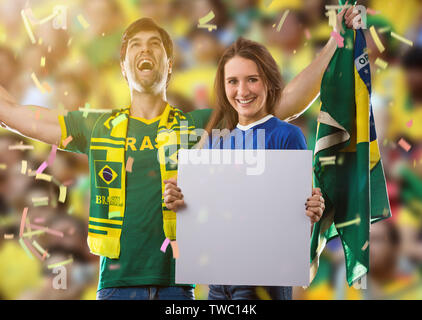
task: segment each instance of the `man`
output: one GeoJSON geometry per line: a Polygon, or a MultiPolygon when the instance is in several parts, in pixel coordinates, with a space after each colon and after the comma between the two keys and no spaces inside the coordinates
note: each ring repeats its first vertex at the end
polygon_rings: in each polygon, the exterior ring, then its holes
{"type": "MultiPolygon", "coordinates": [[[[4,124],[26,136],[51,144],[59,145],[61,149],[88,154],[91,179],[91,197],[88,233],[88,244],[92,253],[100,255],[100,275],[97,299],[193,299],[193,285],[176,285],[174,279],[174,260],[170,249],[164,253],[159,250],[164,239],[175,240],[175,213],[166,208],[163,202],[164,180],[177,176],[175,153],[180,146],[181,133],[192,133],[195,128],[204,128],[212,110],[198,110],[185,114],[166,103],[166,89],[171,76],[173,51],[172,42],[167,32],[148,18],[142,18],[130,25],[124,33],[121,50],[121,68],[130,88],[131,102],[130,107],[106,113],[86,113],[77,110],[62,115],[57,111],[34,106],[19,106],[6,90],[0,87],[0,119],[4,124]]],[[[318,93],[323,74],[336,48],[336,43],[332,37],[315,61],[285,87],[281,101],[276,111],[278,117],[285,119],[302,111],[318,93]]],[[[345,21],[350,25],[354,15],[349,11],[345,21]]],[[[340,23],[345,12],[338,16],[340,23]]]]}

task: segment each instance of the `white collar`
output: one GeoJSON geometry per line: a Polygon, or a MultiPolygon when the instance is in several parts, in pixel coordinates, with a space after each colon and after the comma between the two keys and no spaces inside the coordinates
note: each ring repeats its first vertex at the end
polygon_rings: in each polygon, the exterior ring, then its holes
{"type": "Polygon", "coordinates": [[[261,124],[265,122],[274,116],[271,114],[269,114],[267,115],[261,119],[254,122],[245,126],[238,123],[237,126],[237,128],[243,131],[246,131],[255,126],[261,124]]]}

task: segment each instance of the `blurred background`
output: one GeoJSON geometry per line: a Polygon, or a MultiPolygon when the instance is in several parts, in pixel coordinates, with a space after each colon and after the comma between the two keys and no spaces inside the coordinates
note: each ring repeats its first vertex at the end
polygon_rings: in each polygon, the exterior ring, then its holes
{"type": "MultiPolygon", "coordinates": [[[[79,108],[108,109],[127,106],[130,101],[129,91],[119,67],[120,40],[124,29],[133,21],[144,16],[151,17],[169,32],[175,44],[175,59],[168,94],[168,102],[184,111],[212,107],[213,83],[217,64],[223,49],[240,36],[261,42],[270,50],[277,62],[285,82],[289,81],[311,62],[328,40],[331,31],[324,6],[338,1],[314,0],[95,0],[86,1],[0,0],[0,84],[10,91],[22,104],[32,104],[52,108],[75,110],[79,108]],[[212,10],[216,17],[208,23],[216,25],[217,29],[210,30],[197,27],[199,20],[212,10]],[[51,15],[59,6],[63,15],[59,18],[41,21],[51,15]],[[33,40],[25,27],[22,10],[28,19],[33,35],[33,40]],[[279,22],[286,9],[289,14],[278,32],[279,22]],[[42,87],[31,77],[34,73],[42,87]]],[[[294,288],[294,299],[422,299],[422,0],[370,0],[358,2],[368,8],[367,26],[374,26],[386,50],[380,53],[367,29],[366,32],[372,76],[372,103],[393,218],[371,225],[370,244],[370,271],[366,283],[366,290],[359,290],[346,284],[343,250],[338,240],[330,241],[322,256],[317,277],[308,289],[294,288]],[[412,46],[390,36],[392,31],[412,41],[412,46]],[[389,65],[374,64],[378,57],[389,65]],[[411,148],[407,149],[401,141],[406,141],[411,148]]],[[[52,146],[29,140],[0,128],[0,299],[95,299],[99,258],[90,254],[86,242],[89,199],[88,161],[85,156],[58,151],[54,163],[43,172],[54,177],[51,182],[35,179],[34,172],[48,157],[52,146]],[[63,234],[45,232],[29,234],[26,239],[49,253],[40,259],[26,252],[18,241],[22,212],[25,207],[29,208],[25,232],[44,226],[63,234]],[[73,262],[66,265],[66,290],[53,289],[55,274],[47,266],[72,258],[73,262]],[[67,186],[66,202],[58,201],[60,183],[67,186]],[[33,150],[9,150],[10,145],[33,145],[33,150]],[[34,204],[33,198],[48,197],[48,205],[34,204]],[[23,175],[24,160],[28,168],[23,175]]],[[[318,98],[303,115],[293,123],[301,127],[307,138],[309,149],[315,145],[316,121],[320,103],[318,98]]],[[[208,286],[197,285],[196,299],[207,299],[208,286]]],[[[262,299],[269,298],[265,291],[258,291],[262,299]]]]}

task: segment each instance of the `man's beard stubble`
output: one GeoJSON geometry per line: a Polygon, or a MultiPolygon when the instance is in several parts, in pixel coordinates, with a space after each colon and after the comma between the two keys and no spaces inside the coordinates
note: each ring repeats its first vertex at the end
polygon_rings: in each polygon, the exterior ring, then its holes
{"type": "Polygon", "coordinates": [[[155,94],[162,90],[161,89],[163,80],[163,75],[157,71],[153,71],[154,73],[152,79],[141,79],[138,77],[138,73],[128,66],[126,64],[126,70],[128,70],[127,77],[128,83],[131,90],[135,90],[142,93],[153,93],[155,94]]]}

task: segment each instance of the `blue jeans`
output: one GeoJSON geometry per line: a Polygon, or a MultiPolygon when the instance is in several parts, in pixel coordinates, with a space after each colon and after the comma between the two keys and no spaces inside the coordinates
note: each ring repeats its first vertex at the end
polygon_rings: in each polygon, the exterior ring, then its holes
{"type": "Polygon", "coordinates": [[[102,289],[97,292],[97,300],[194,300],[194,288],[187,286],[172,286],[168,287],[162,286],[142,286],[138,287],[127,287],[105,288],[102,289]]]}
{"type": "MultiPolygon", "coordinates": [[[[209,285],[209,292],[208,299],[211,300],[259,300],[260,298],[257,293],[257,286],[243,286],[221,285],[209,285]]],[[[263,288],[272,300],[292,300],[292,287],[263,286],[263,288]]]]}

